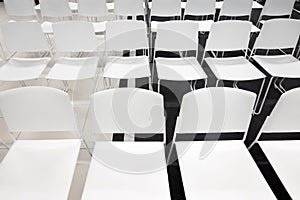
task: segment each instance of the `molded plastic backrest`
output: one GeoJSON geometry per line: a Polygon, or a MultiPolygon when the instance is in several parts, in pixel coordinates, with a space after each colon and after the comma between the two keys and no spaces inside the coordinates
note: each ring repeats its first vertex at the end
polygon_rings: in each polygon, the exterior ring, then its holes
{"type": "Polygon", "coordinates": [[[187,15],[193,15],[197,16],[208,15],[214,15],[215,13],[216,7],[215,9],[216,3],[216,1],[214,0],[188,0],[186,5],[184,14],[187,15]]]}
{"type": "Polygon", "coordinates": [[[105,90],[97,93],[91,96],[92,107],[94,114],[100,133],[165,133],[165,123],[163,103],[163,95],[148,90],[133,88],[118,88],[116,89],[105,90]]]}
{"type": "Polygon", "coordinates": [[[181,16],[181,0],[154,0],[152,1],[151,16],[181,16]]]}
{"type": "Polygon", "coordinates": [[[72,16],[72,12],[69,6],[69,1],[67,0],[40,0],[41,15],[44,17],[68,17],[72,16]]]}
{"type": "Polygon", "coordinates": [[[77,0],[78,4],[78,14],[82,16],[94,17],[103,16],[107,16],[108,14],[107,6],[106,4],[106,0],[77,0]]]}
{"type": "Polygon", "coordinates": [[[256,49],[270,49],[291,48],[295,48],[299,38],[300,32],[300,20],[292,19],[273,19],[265,22],[257,39],[256,40],[253,48],[256,49]]]}
{"type": "Polygon", "coordinates": [[[222,87],[215,88],[207,88],[193,91],[185,95],[183,98],[182,104],[179,116],[177,119],[176,128],[176,133],[211,133],[234,132],[247,132],[256,98],[256,94],[251,92],[239,89],[222,87]]]}
{"type": "Polygon", "coordinates": [[[253,0],[224,0],[222,7],[220,11],[220,16],[249,16],[251,13],[253,2],[253,0]]]}
{"type": "Polygon", "coordinates": [[[262,11],[261,16],[276,16],[287,15],[291,15],[294,5],[296,0],[266,0],[265,4],[262,11]]]}
{"type": "Polygon", "coordinates": [[[283,94],[282,95],[277,103],[274,108],[272,112],[265,122],[262,129],[262,132],[300,132],[300,108],[299,104],[300,100],[300,88],[296,88],[291,90],[290,90],[283,94]]]}
{"type": "Polygon", "coordinates": [[[115,0],[114,3],[114,12],[116,15],[127,16],[132,16],[143,15],[145,14],[144,9],[144,7],[143,0],[115,0]]]}
{"type": "Polygon", "coordinates": [[[109,50],[127,50],[144,49],[148,49],[149,45],[147,35],[147,30],[146,23],[143,21],[133,21],[131,20],[127,21],[123,20],[120,20],[116,21],[111,21],[107,23],[106,30],[106,48],[109,50]]]}
{"type": "Polygon", "coordinates": [[[43,32],[40,24],[36,22],[31,22],[20,21],[16,22],[13,22],[2,25],[1,30],[1,32],[3,37],[4,45],[5,45],[7,50],[10,51],[15,52],[31,52],[46,51],[50,51],[50,48],[46,38],[43,32]]]}
{"type": "Polygon", "coordinates": [[[72,106],[67,93],[57,89],[48,87],[37,86],[33,87],[26,87],[13,89],[1,92],[0,95],[0,108],[7,125],[10,132],[29,132],[64,131],[75,131],[77,130],[72,106]]]}
{"type": "Polygon", "coordinates": [[[53,24],[53,31],[55,46],[56,50],[62,52],[78,52],[87,51],[85,52],[95,51],[97,48],[97,41],[93,25],[89,22],[83,21],[62,21],[53,24]]]}
{"type": "Polygon", "coordinates": [[[10,16],[24,16],[22,17],[29,16],[36,16],[36,12],[35,12],[33,0],[4,0],[5,9],[7,14],[10,16]]]}
{"type": "Polygon", "coordinates": [[[250,37],[251,28],[252,26],[251,22],[246,21],[232,20],[225,20],[227,21],[222,21],[216,22],[212,24],[211,29],[206,45],[206,51],[231,51],[238,50],[247,49],[250,37]]]}
{"type": "Polygon", "coordinates": [[[199,27],[198,23],[190,21],[168,21],[170,22],[159,23],[157,29],[157,34],[155,44],[155,50],[179,51],[192,50],[197,50],[198,48],[198,33],[199,27]]]}

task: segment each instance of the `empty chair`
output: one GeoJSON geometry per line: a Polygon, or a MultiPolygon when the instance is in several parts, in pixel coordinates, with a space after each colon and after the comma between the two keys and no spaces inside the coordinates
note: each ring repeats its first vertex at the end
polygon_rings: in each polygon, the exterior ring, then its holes
{"type": "Polygon", "coordinates": [[[55,48],[58,53],[68,53],[74,54],[83,53],[87,53],[87,56],[78,57],[78,56],[73,57],[59,56],[46,77],[46,79],[51,80],[60,80],[64,81],[66,87],[67,85],[67,81],[78,80],[90,79],[95,77],[99,59],[99,57],[92,55],[97,53],[97,41],[93,26],[90,22],[80,21],[64,21],[53,24],[53,29],[55,48]]]}
{"type": "Polygon", "coordinates": [[[300,61],[292,55],[294,54],[299,37],[300,33],[300,21],[293,19],[273,19],[265,22],[262,28],[261,32],[256,40],[252,50],[252,58],[269,74],[270,78],[268,85],[266,89],[264,97],[258,112],[260,112],[263,106],[264,101],[268,94],[271,85],[275,77],[274,85],[280,92],[285,92],[283,81],[286,79],[291,79],[300,78],[300,61]],[[292,51],[286,53],[284,52],[280,55],[268,55],[269,50],[279,50],[291,49],[292,51]],[[267,50],[266,55],[263,55],[256,50],[267,50]],[[276,83],[277,81],[281,81],[277,84],[276,83]]]}
{"type": "MultiPolygon", "coordinates": [[[[30,199],[67,199],[71,185],[81,142],[80,139],[61,139],[59,140],[21,140],[15,141],[2,162],[0,167],[1,185],[0,192],[1,198],[15,200],[27,198],[30,199]]],[[[8,128],[10,132],[33,133],[40,135],[46,132],[77,132],[77,126],[75,121],[71,103],[67,94],[55,88],[41,87],[27,87],[8,90],[0,93],[0,108],[8,128]]]]}
{"type": "Polygon", "coordinates": [[[15,19],[15,17],[22,18],[26,18],[30,19],[31,18],[36,20],[37,18],[37,13],[35,12],[34,5],[34,1],[30,0],[25,0],[21,1],[15,0],[5,0],[4,3],[5,8],[6,12],[10,19],[15,19]]]}
{"type": "Polygon", "coordinates": [[[220,136],[236,133],[243,135],[247,133],[256,97],[255,93],[233,88],[206,88],[193,91],[184,96],[180,112],[177,121],[173,141],[176,145],[176,147],[186,199],[276,199],[264,178],[260,172],[242,140],[235,140],[217,141],[220,136]],[[183,136],[187,134],[202,134],[206,135],[204,141],[181,141],[179,136],[183,136]]]}
{"type": "Polygon", "coordinates": [[[46,57],[37,56],[38,53],[49,53],[50,49],[49,45],[39,23],[35,22],[13,22],[11,23],[5,24],[1,27],[1,31],[5,48],[7,51],[7,53],[11,53],[15,52],[20,53],[31,53],[28,55],[32,57],[24,57],[24,58],[15,56],[9,59],[4,65],[0,67],[0,80],[5,81],[21,81],[22,85],[26,85],[23,81],[36,79],[40,77],[44,70],[52,58],[46,57]]]}
{"type": "Polygon", "coordinates": [[[105,30],[107,21],[98,21],[98,18],[103,18],[108,16],[108,11],[106,3],[106,0],[78,0],[78,16],[86,18],[93,23],[94,27],[96,33],[103,33],[105,30]],[[97,20],[92,20],[95,19],[97,20]]]}
{"type": "Polygon", "coordinates": [[[258,22],[259,23],[265,23],[263,22],[267,19],[265,17],[273,18],[274,17],[281,17],[286,16],[290,17],[292,13],[293,8],[296,0],[288,0],[284,1],[278,0],[266,0],[265,4],[259,17],[258,22]]]}
{"type": "MultiPolygon", "coordinates": [[[[156,32],[158,24],[160,23],[159,21],[155,20],[155,17],[159,17],[175,19],[180,19],[181,17],[181,0],[153,0],[151,6],[150,16],[151,30],[152,32],[156,32]]],[[[163,20],[166,21],[166,20],[167,19],[163,20]]]]}
{"type": "MultiPolygon", "coordinates": [[[[236,19],[239,17],[247,17],[249,22],[251,17],[252,6],[254,2],[253,0],[224,0],[222,7],[219,14],[218,19],[219,20],[222,18],[226,17],[226,18],[230,17],[231,18],[236,19]]],[[[258,32],[260,31],[256,26],[252,25],[252,27],[251,31],[254,32],[258,32]]]]}
{"type": "Polygon", "coordinates": [[[65,20],[67,19],[68,20],[72,18],[72,13],[68,0],[40,0],[40,5],[41,15],[44,22],[42,24],[43,31],[48,34],[49,34],[53,33],[52,26],[52,22],[54,21],[65,20]]]}
{"type": "Polygon", "coordinates": [[[293,135],[299,134],[300,130],[299,122],[300,118],[299,105],[300,95],[300,91],[299,87],[294,89],[290,90],[283,94],[281,96],[270,115],[266,119],[256,139],[249,148],[251,148],[257,142],[261,148],[274,169],[280,180],[283,184],[292,199],[298,199],[300,195],[298,188],[299,182],[299,172],[298,174],[300,164],[296,158],[298,158],[300,154],[299,144],[299,140],[293,140],[293,135]],[[272,139],[280,138],[275,136],[281,136],[280,141],[275,141],[272,139]]]}
{"type": "Polygon", "coordinates": [[[205,80],[206,83],[207,76],[197,60],[198,50],[198,25],[196,22],[186,21],[171,21],[169,22],[160,23],[158,26],[157,38],[155,44],[155,53],[154,57],[156,57],[158,51],[168,51],[172,52],[179,51],[194,51],[197,57],[164,58],[160,57],[155,58],[156,67],[157,71],[159,88],[161,80],[186,81],[190,81],[205,80]]]}
{"type": "Polygon", "coordinates": [[[204,59],[216,77],[217,81],[216,85],[218,85],[220,81],[233,81],[235,87],[239,81],[262,80],[261,88],[259,92],[258,98],[259,100],[262,90],[264,80],[266,76],[261,72],[250,62],[246,59],[249,40],[250,38],[251,22],[244,21],[230,20],[225,21],[220,21],[213,24],[206,45],[204,55],[208,51],[216,52],[245,51],[245,56],[221,57],[209,57],[204,59]]]}
{"type": "Polygon", "coordinates": [[[183,19],[187,21],[187,17],[190,16],[196,17],[196,19],[200,19],[198,18],[200,17],[205,20],[194,20],[199,24],[199,31],[208,32],[210,31],[210,28],[213,22],[214,22],[216,7],[215,9],[216,1],[214,0],[188,0],[185,9],[183,19]]]}
{"type": "Polygon", "coordinates": [[[131,16],[134,18],[136,18],[138,16],[143,16],[144,18],[145,12],[145,8],[144,1],[142,0],[115,0],[114,3],[114,14],[117,16],[123,16],[128,17],[126,16],[131,16]]]}
{"type": "MultiPolygon", "coordinates": [[[[95,149],[93,155],[84,189],[82,199],[117,199],[121,198],[130,200],[135,199],[170,199],[170,195],[163,142],[102,142],[98,141],[95,145],[95,149]],[[111,192],[122,188],[123,193],[111,192]]],[[[163,96],[157,93],[148,90],[132,88],[116,88],[95,93],[91,98],[93,114],[99,130],[94,134],[113,133],[117,133],[132,134],[136,133],[143,134],[162,134],[165,139],[165,121],[163,105],[163,96]]]]}
{"type": "Polygon", "coordinates": [[[119,20],[121,21],[112,21],[107,23],[106,32],[106,50],[109,54],[112,51],[117,51],[122,52],[126,50],[134,51],[139,50],[144,50],[143,55],[139,56],[122,57],[120,56],[109,56],[105,65],[104,69],[103,78],[126,79],[132,79],[149,77],[149,83],[151,75],[148,56],[147,57],[145,52],[149,50],[149,45],[147,35],[147,30],[146,23],[143,21],[119,20]]]}

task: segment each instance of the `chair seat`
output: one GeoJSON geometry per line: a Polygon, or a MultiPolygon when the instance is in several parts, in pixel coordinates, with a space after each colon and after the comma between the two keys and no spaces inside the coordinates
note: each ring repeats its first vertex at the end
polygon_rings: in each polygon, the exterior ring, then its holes
{"type": "Polygon", "coordinates": [[[42,22],[41,25],[43,32],[47,34],[52,34],[53,32],[52,24],[54,23],[47,21],[44,22],[42,22]]]}
{"type": "Polygon", "coordinates": [[[136,142],[97,142],[95,148],[89,169],[83,193],[82,200],[87,200],[110,199],[114,200],[118,199],[129,200],[152,200],[156,199],[167,200],[171,200],[170,195],[164,149],[163,144],[159,142],[144,142],[140,143],[136,142]]]}
{"type": "MultiPolygon", "coordinates": [[[[202,21],[192,21],[193,22],[197,22],[199,25],[199,32],[209,32],[211,27],[211,25],[215,22],[212,20],[204,20],[202,21]]],[[[190,21],[192,20],[184,20],[186,21],[190,21]]]]}
{"type": "Polygon", "coordinates": [[[239,81],[245,81],[262,79],[266,77],[266,76],[251,63],[244,57],[240,56],[242,57],[219,58],[206,58],[205,60],[212,71],[217,78],[218,80],[239,81]]]}
{"type": "Polygon", "coordinates": [[[253,56],[253,59],[262,67],[272,76],[275,77],[296,78],[300,78],[300,61],[296,58],[291,55],[280,55],[278,56],[253,56]]]}
{"type": "Polygon", "coordinates": [[[290,195],[292,199],[300,199],[299,183],[300,185],[300,175],[299,171],[300,165],[299,159],[300,153],[300,141],[258,141],[259,145],[262,149],[275,171],[278,176],[290,195]]]}
{"type": "Polygon", "coordinates": [[[97,67],[99,58],[97,57],[74,58],[71,58],[63,57],[58,59],[46,77],[46,79],[63,80],[78,80],[87,79],[95,77],[97,67]]]}
{"type": "Polygon", "coordinates": [[[276,199],[260,171],[259,170],[243,142],[244,141],[197,141],[195,142],[176,142],[176,146],[182,178],[186,199],[193,200],[197,200],[201,199],[212,200],[222,199],[223,200],[241,200],[266,199],[264,200],[276,199]]]}
{"type": "Polygon", "coordinates": [[[148,58],[147,56],[122,57],[114,56],[109,56],[107,60],[104,70],[104,72],[103,76],[108,78],[125,79],[127,79],[149,77],[151,76],[150,68],[148,58]]]}
{"type": "Polygon", "coordinates": [[[105,32],[106,28],[106,25],[107,21],[102,21],[104,22],[94,22],[92,23],[94,27],[95,33],[101,33],[105,32]]]}
{"type": "Polygon", "coordinates": [[[183,58],[156,58],[156,66],[158,75],[158,79],[163,80],[185,81],[186,80],[197,80],[206,79],[207,77],[206,73],[204,71],[195,57],[187,57],[183,58]]]}
{"type": "Polygon", "coordinates": [[[51,200],[55,199],[60,200],[67,200],[72,181],[81,144],[80,140],[76,139],[66,140],[19,140],[14,143],[2,162],[0,166],[0,193],[1,199],[17,200],[24,199],[37,200],[41,199],[46,200],[51,200]]]}
{"type": "Polygon", "coordinates": [[[5,81],[15,81],[30,80],[39,78],[48,64],[51,60],[51,58],[46,57],[44,58],[12,58],[5,64],[1,67],[0,68],[0,80],[5,81]]]}

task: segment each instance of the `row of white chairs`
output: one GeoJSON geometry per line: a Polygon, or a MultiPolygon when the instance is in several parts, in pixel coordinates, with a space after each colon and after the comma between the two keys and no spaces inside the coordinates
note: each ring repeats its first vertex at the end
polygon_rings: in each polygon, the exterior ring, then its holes
{"type": "MultiPolygon", "coordinates": [[[[250,21],[252,7],[254,9],[262,9],[258,22],[262,22],[263,16],[291,16],[295,0],[288,0],[284,2],[276,0],[267,0],[265,7],[253,0],[245,0],[241,1],[235,0],[227,0],[219,2],[212,0],[199,1],[197,0],[190,0],[186,2],[181,2],[181,0],[170,0],[147,2],[143,2],[143,0],[117,0],[112,3],[106,3],[106,0],[79,0],[78,3],[68,2],[68,0],[41,0],[39,5],[34,8],[32,0],[28,0],[20,2],[16,0],[8,0],[4,1],[7,14],[13,19],[16,17],[37,17],[36,9],[41,11],[43,29],[45,33],[52,33],[51,24],[48,19],[72,18],[72,10],[77,10],[80,17],[84,17],[90,19],[108,16],[108,11],[113,9],[116,16],[145,16],[147,12],[146,3],[150,9],[150,18],[151,30],[155,32],[159,22],[155,21],[152,21],[153,17],[168,17],[181,18],[181,8],[185,8],[183,20],[188,15],[197,16],[215,16],[216,9],[221,9],[218,19],[223,16],[230,17],[248,16],[250,21]]],[[[206,20],[198,21],[201,25],[199,31],[208,31],[213,21],[214,17],[212,20],[206,20]]],[[[105,25],[106,21],[100,22],[95,22],[95,19],[93,24],[97,33],[105,32],[105,25]]],[[[259,28],[252,26],[252,32],[259,32],[259,28]]]]}
{"type": "MultiPolygon", "coordinates": [[[[200,198],[211,199],[276,199],[270,188],[260,172],[242,140],[217,141],[217,136],[209,141],[178,141],[178,135],[190,133],[212,135],[217,133],[222,134],[228,134],[234,132],[242,133],[246,137],[255,103],[256,95],[251,92],[239,89],[218,87],[200,89],[189,93],[184,96],[179,115],[177,119],[174,138],[171,144],[172,148],[176,146],[185,193],[187,199],[196,199],[200,198]]],[[[113,142],[95,141],[95,146],[83,194],[82,199],[97,199],[102,198],[117,199],[121,197],[127,199],[170,199],[166,165],[172,161],[170,156],[165,160],[164,144],[160,142],[113,142]],[[122,192],[115,192],[122,188],[122,192]]],[[[58,140],[16,140],[0,165],[0,193],[2,198],[9,199],[54,199],[67,199],[80,146],[80,139],[62,139],[58,140]]],[[[93,134],[116,133],[130,134],[134,133],[161,134],[165,135],[165,121],[162,95],[148,90],[132,88],[118,88],[97,92],[91,96],[91,109],[94,122],[98,125],[93,134]]],[[[78,131],[68,94],[57,89],[37,86],[12,89],[0,93],[0,107],[10,132],[34,132],[41,134],[45,132],[78,131]]],[[[299,162],[293,156],[286,156],[287,151],[291,155],[299,155],[298,141],[264,141],[259,143],[270,160],[272,165],[293,199],[299,199],[297,166],[299,162]]],[[[296,88],[283,94],[270,115],[265,122],[261,131],[265,134],[299,132],[299,109],[300,89],[296,88]]]]}
{"type": "MultiPolygon", "coordinates": [[[[258,112],[260,112],[273,79],[282,79],[279,85],[274,85],[282,92],[286,91],[282,85],[284,78],[299,78],[299,60],[293,56],[299,37],[300,29],[299,20],[289,19],[274,19],[266,22],[253,47],[250,58],[259,64],[272,78],[265,84],[266,75],[255,67],[247,58],[248,44],[250,39],[251,23],[244,21],[224,21],[213,23],[204,52],[212,52],[244,51],[244,56],[232,57],[213,57],[203,58],[201,62],[205,61],[218,79],[216,85],[221,81],[233,81],[236,88],[239,81],[262,80],[258,98],[261,98],[264,84],[268,86],[258,112]],[[260,55],[255,52],[259,49],[269,50],[276,49],[292,49],[291,54],[277,55],[260,55]]],[[[193,22],[181,21],[159,23],[157,37],[155,43],[155,51],[154,55],[158,77],[159,89],[161,80],[188,81],[207,80],[208,77],[198,61],[198,24],[193,22]],[[178,51],[183,52],[193,50],[197,56],[191,57],[167,58],[156,57],[158,51],[178,51]]],[[[60,52],[90,52],[97,51],[98,46],[93,28],[90,22],[76,21],[54,23],[54,35],[55,51],[60,52]]],[[[142,49],[149,50],[146,22],[141,21],[113,21],[107,24],[105,52],[142,49]]],[[[12,52],[30,52],[51,51],[39,24],[32,22],[16,22],[6,24],[1,29],[6,49],[12,52]]],[[[105,65],[103,74],[103,78],[129,79],[149,77],[150,84],[151,73],[147,54],[145,50],[142,56],[123,57],[117,56],[109,56],[105,65]]],[[[99,56],[77,58],[59,57],[45,79],[51,80],[81,80],[95,77],[99,56]]],[[[49,56],[42,58],[11,58],[0,69],[0,81],[24,81],[38,78],[50,62],[49,56]]]]}

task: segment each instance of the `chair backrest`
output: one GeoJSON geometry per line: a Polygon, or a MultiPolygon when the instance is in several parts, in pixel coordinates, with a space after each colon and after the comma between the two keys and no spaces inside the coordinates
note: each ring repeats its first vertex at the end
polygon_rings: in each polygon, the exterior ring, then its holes
{"type": "Polygon", "coordinates": [[[8,16],[17,16],[21,17],[32,16],[36,16],[36,13],[34,7],[34,1],[32,0],[21,0],[23,1],[17,0],[4,0],[4,4],[6,12],[8,16]]]}
{"type": "Polygon", "coordinates": [[[137,21],[127,20],[129,21],[122,20],[118,20],[116,21],[109,21],[106,25],[106,49],[109,50],[129,50],[144,49],[148,49],[149,45],[147,35],[147,27],[145,22],[143,21],[137,21]]]}
{"type": "Polygon", "coordinates": [[[214,88],[207,88],[196,90],[184,95],[179,116],[178,115],[176,126],[176,133],[215,133],[238,132],[242,132],[246,133],[248,129],[252,114],[252,113],[256,98],[256,94],[251,92],[239,89],[222,87],[218,87],[214,88]]]}
{"type": "Polygon", "coordinates": [[[77,0],[78,4],[78,13],[80,16],[91,17],[97,17],[106,16],[108,15],[108,11],[106,3],[106,0],[77,0]]]}
{"type": "Polygon", "coordinates": [[[267,118],[261,130],[262,133],[265,133],[269,132],[273,133],[280,132],[278,133],[291,132],[300,132],[300,109],[299,105],[300,99],[300,88],[297,88],[290,90],[285,93],[283,93],[275,106],[272,112],[267,118]]]}
{"type": "Polygon", "coordinates": [[[50,48],[46,38],[43,32],[40,24],[36,22],[31,22],[20,21],[16,22],[13,22],[2,25],[1,30],[2,35],[4,44],[7,50],[13,52],[33,52],[50,51],[50,48]]]}
{"type": "Polygon", "coordinates": [[[283,0],[285,1],[279,0],[266,0],[266,1],[261,13],[261,16],[278,16],[289,15],[289,17],[292,13],[293,8],[296,0],[283,0]]]}
{"type": "Polygon", "coordinates": [[[148,90],[133,88],[118,88],[116,89],[111,89],[98,92],[91,96],[91,103],[93,112],[99,133],[146,133],[150,134],[165,133],[165,123],[163,103],[163,95],[148,90]]]}
{"type": "Polygon", "coordinates": [[[89,22],[83,21],[62,21],[53,24],[53,31],[55,47],[58,52],[91,52],[96,50],[97,48],[97,41],[93,25],[89,22]]]}
{"type": "Polygon", "coordinates": [[[54,88],[38,86],[26,87],[13,89],[1,92],[0,95],[0,107],[5,121],[10,132],[41,132],[64,131],[76,131],[77,129],[72,106],[67,93],[54,88]]]}
{"type": "Polygon", "coordinates": [[[115,0],[114,3],[114,11],[115,15],[120,16],[131,16],[144,15],[145,13],[144,9],[144,5],[143,0],[115,0]]]}
{"type": "Polygon", "coordinates": [[[276,49],[291,48],[295,48],[297,44],[299,38],[300,32],[300,20],[292,19],[273,19],[265,22],[260,32],[258,37],[255,42],[253,49],[276,49]]]}
{"type": "Polygon", "coordinates": [[[207,15],[215,15],[216,8],[216,1],[214,0],[187,0],[187,3],[185,8],[184,15],[202,16],[207,15]]]}
{"type": "Polygon", "coordinates": [[[198,33],[199,27],[198,23],[191,21],[169,21],[167,22],[159,23],[157,29],[157,34],[155,44],[155,51],[161,50],[164,51],[177,51],[198,50],[198,33]]]}
{"type": "Polygon", "coordinates": [[[72,12],[69,6],[69,1],[67,0],[40,0],[41,15],[44,17],[52,17],[56,18],[63,17],[70,17],[72,16],[72,12]]]}
{"type": "Polygon", "coordinates": [[[246,21],[234,20],[225,20],[227,21],[222,21],[216,22],[212,24],[210,33],[206,44],[205,51],[232,51],[246,49],[248,48],[248,44],[250,39],[250,34],[252,25],[251,22],[246,21]]]}
{"type": "Polygon", "coordinates": [[[173,16],[181,16],[181,0],[153,0],[152,3],[151,12],[151,16],[172,17],[173,16]]]}
{"type": "Polygon", "coordinates": [[[222,7],[220,11],[220,16],[250,16],[252,8],[253,0],[224,0],[222,7]]]}

